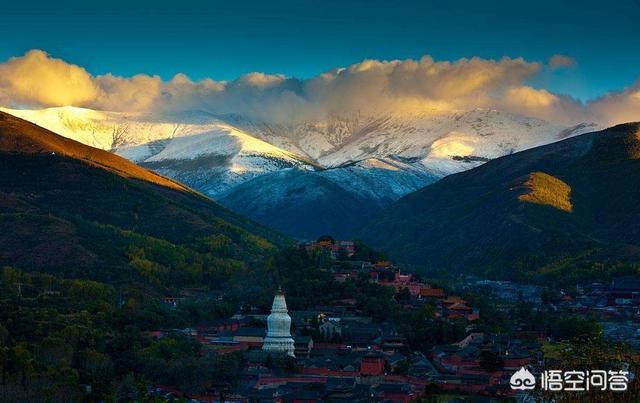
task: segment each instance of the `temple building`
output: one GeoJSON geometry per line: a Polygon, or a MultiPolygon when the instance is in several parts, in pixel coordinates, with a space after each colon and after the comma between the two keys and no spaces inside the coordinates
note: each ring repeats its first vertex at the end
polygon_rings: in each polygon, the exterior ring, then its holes
{"type": "Polygon", "coordinates": [[[284,295],[280,288],[275,296],[272,307],[271,312],[267,319],[267,332],[262,349],[265,351],[277,353],[283,353],[293,357],[295,348],[294,341],[290,334],[291,323],[291,319],[289,315],[284,295]]]}

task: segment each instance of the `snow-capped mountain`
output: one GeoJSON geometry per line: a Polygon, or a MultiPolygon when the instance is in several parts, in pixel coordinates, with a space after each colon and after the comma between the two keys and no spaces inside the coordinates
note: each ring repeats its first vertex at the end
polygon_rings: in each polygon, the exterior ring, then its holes
{"type": "Polygon", "coordinates": [[[226,193],[239,184],[267,173],[289,168],[307,170],[314,169],[310,162],[288,151],[281,149],[221,122],[207,125],[207,130],[196,134],[175,137],[138,145],[118,148],[116,152],[122,156],[177,180],[188,184],[206,194],[217,197],[226,193]]]}
{"type": "Polygon", "coordinates": [[[3,110],[85,144],[114,152],[137,163],[182,182],[220,201],[231,208],[297,237],[312,237],[328,232],[341,237],[364,216],[446,175],[475,167],[491,159],[596,129],[594,124],[583,124],[569,128],[500,111],[479,109],[445,113],[433,111],[400,115],[387,114],[367,115],[359,113],[334,114],[317,121],[276,124],[253,120],[239,115],[217,116],[203,112],[162,115],[150,113],[129,113],[107,112],[71,107],[39,110],[3,110]],[[304,226],[299,223],[302,216],[308,221],[304,226]]]}
{"type": "Polygon", "coordinates": [[[307,122],[293,126],[248,124],[241,121],[235,123],[240,127],[246,126],[255,135],[282,148],[305,154],[324,167],[335,167],[372,158],[384,159],[390,156],[405,160],[419,160],[431,168],[447,170],[446,161],[472,158],[489,159],[551,142],[595,128],[593,124],[581,125],[575,128],[568,128],[537,119],[525,117],[497,110],[475,109],[470,111],[446,112],[430,111],[398,115],[390,114],[373,116],[356,113],[348,115],[330,115],[324,121],[307,122]]]}
{"type": "Polygon", "coordinates": [[[208,114],[199,112],[160,116],[149,113],[128,113],[106,112],[74,107],[61,107],[41,110],[17,110],[0,108],[1,110],[37,124],[64,136],[94,147],[112,151],[132,161],[182,182],[212,197],[217,197],[239,184],[262,174],[288,168],[313,169],[313,164],[304,157],[300,157],[289,151],[278,148],[208,114]]]}

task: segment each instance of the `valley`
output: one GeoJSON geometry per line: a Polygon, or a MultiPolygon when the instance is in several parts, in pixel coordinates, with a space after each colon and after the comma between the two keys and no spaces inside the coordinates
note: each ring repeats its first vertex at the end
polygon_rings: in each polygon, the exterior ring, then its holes
{"type": "Polygon", "coordinates": [[[214,115],[202,112],[188,112],[171,114],[104,112],[72,107],[38,110],[4,110],[79,142],[118,154],[142,166],[185,184],[214,199],[231,209],[297,239],[312,239],[323,234],[348,235],[373,214],[402,197],[450,174],[467,170],[495,158],[593,130],[597,126],[591,123],[565,127],[500,111],[479,109],[449,113],[429,110],[403,115],[383,114],[379,117],[357,113],[329,115],[324,119],[310,122],[276,124],[248,119],[238,115],[214,115]],[[295,217],[308,217],[304,223],[295,217]]]}

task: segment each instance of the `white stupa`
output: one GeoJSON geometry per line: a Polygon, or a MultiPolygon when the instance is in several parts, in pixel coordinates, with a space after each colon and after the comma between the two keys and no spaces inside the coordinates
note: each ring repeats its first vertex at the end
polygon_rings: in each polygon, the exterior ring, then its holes
{"type": "Polygon", "coordinates": [[[291,319],[289,315],[284,295],[280,288],[275,296],[270,315],[268,316],[267,321],[268,328],[262,349],[269,352],[284,353],[290,356],[294,357],[294,341],[290,334],[291,323],[291,319]]]}

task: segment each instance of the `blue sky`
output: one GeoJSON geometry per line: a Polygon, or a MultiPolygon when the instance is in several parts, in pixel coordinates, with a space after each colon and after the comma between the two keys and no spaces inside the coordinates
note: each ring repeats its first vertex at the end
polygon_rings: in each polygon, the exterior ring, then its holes
{"type": "Polygon", "coordinates": [[[195,80],[208,77],[218,80],[231,80],[242,74],[255,71],[307,78],[335,67],[349,65],[365,59],[417,59],[428,53],[437,60],[453,60],[464,57],[499,58],[503,56],[522,57],[529,61],[546,61],[554,54],[567,54],[577,60],[577,67],[553,72],[545,70],[531,79],[531,85],[586,100],[632,84],[640,78],[640,0],[623,0],[606,2],[584,1],[545,1],[528,2],[506,1],[323,1],[175,1],[45,2],[26,1],[3,4],[0,16],[0,33],[3,37],[0,59],[23,55],[29,49],[43,49],[51,55],[82,66],[94,74],[110,73],[126,76],[142,73],[161,76],[167,80],[180,71],[195,80]]]}

